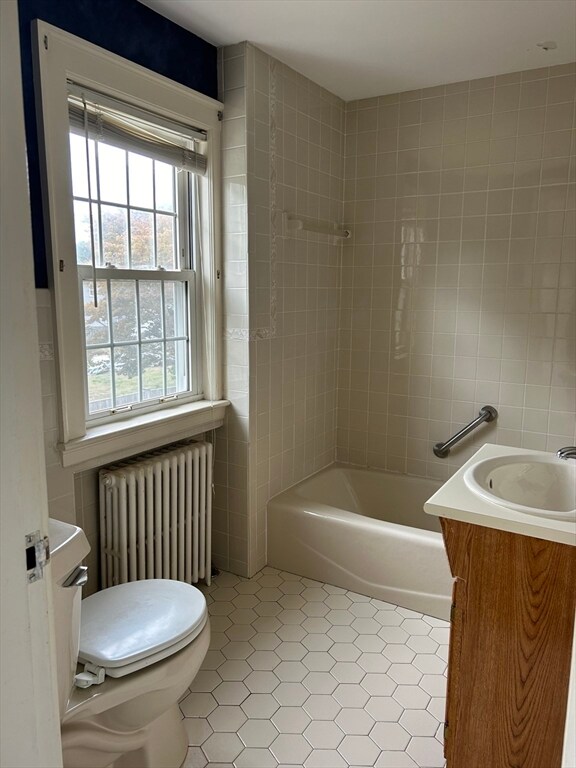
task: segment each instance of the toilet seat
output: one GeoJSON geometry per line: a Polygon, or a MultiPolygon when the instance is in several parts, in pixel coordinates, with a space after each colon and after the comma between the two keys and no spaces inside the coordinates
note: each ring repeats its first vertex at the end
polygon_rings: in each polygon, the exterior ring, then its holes
{"type": "Polygon", "coordinates": [[[106,589],[82,600],[79,662],[101,669],[110,677],[121,677],[153,664],[179,651],[197,637],[207,622],[208,613],[204,596],[197,588],[183,582],[164,579],[150,579],[123,584],[106,589]]]}

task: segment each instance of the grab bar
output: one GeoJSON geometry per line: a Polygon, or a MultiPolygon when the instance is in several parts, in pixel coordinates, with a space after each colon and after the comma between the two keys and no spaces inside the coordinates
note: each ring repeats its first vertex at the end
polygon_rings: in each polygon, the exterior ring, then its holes
{"type": "Polygon", "coordinates": [[[487,405],[480,408],[479,416],[458,432],[452,437],[444,443],[436,443],[433,447],[433,451],[436,456],[440,458],[446,458],[449,454],[452,447],[477,427],[484,422],[490,422],[496,419],[498,415],[497,411],[493,406],[487,405]]]}

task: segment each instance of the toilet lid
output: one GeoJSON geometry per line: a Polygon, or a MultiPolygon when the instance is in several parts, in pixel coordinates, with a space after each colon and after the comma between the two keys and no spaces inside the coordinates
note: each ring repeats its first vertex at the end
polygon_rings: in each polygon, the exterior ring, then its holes
{"type": "Polygon", "coordinates": [[[151,579],[128,583],[108,588],[82,600],[79,660],[110,669],[128,666],[177,645],[179,649],[195,638],[206,624],[207,610],[205,598],[198,589],[186,583],[167,579],[151,579]]]}

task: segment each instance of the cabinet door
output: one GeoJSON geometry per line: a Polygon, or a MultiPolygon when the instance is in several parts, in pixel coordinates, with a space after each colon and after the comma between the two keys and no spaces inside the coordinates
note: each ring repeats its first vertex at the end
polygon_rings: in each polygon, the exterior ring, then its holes
{"type": "Polygon", "coordinates": [[[443,529],[453,575],[457,577],[455,588],[455,611],[451,637],[447,740],[446,751],[449,768],[560,768],[564,734],[576,596],[576,548],[534,538],[443,519],[443,529]]]}

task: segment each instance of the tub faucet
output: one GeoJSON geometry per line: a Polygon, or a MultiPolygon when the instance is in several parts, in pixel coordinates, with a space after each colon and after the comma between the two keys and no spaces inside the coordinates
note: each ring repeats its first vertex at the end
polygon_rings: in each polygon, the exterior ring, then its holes
{"type": "Polygon", "coordinates": [[[568,446],[559,449],[556,454],[557,457],[563,459],[576,459],[576,446],[568,446]]]}

